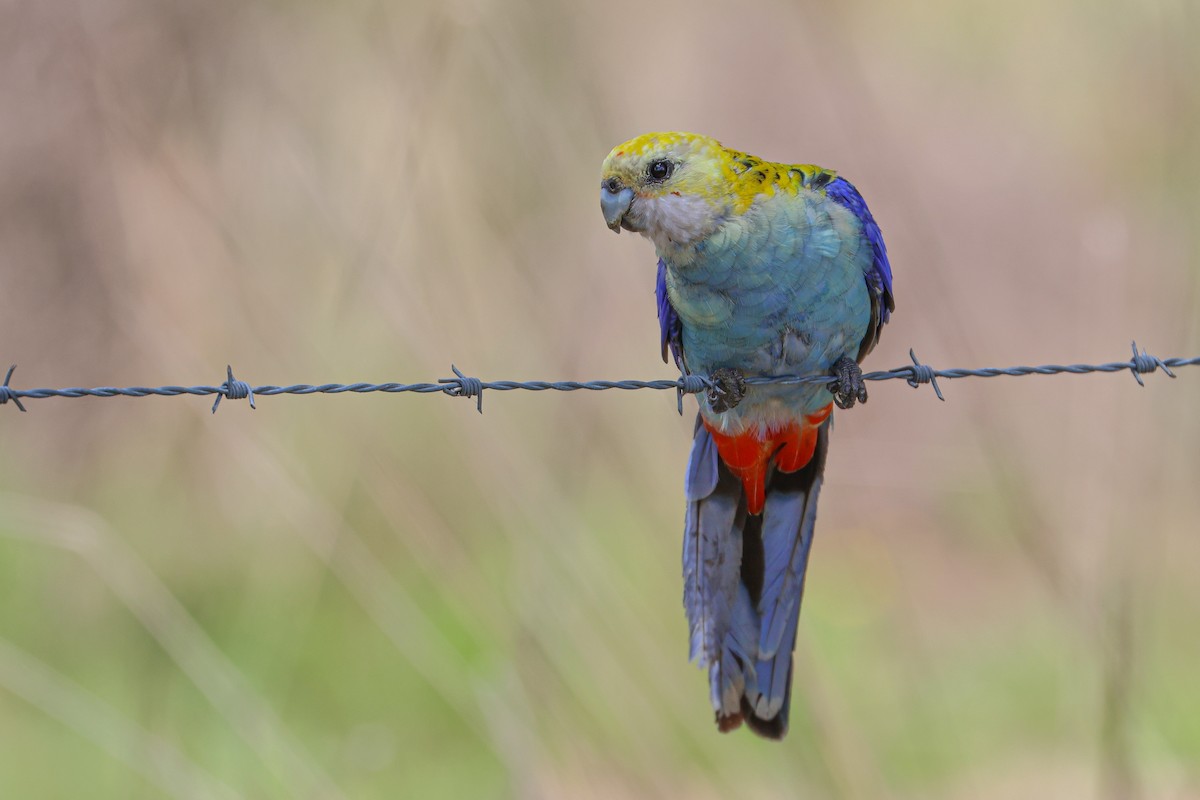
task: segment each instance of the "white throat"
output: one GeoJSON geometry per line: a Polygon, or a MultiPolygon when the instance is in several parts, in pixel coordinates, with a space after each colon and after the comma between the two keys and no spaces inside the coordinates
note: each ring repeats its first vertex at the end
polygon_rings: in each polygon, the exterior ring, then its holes
{"type": "Polygon", "coordinates": [[[716,229],[718,222],[718,211],[705,199],[696,195],[668,195],[640,202],[641,232],[653,241],[659,250],[670,250],[688,246],[709,235],[716,229]]]}

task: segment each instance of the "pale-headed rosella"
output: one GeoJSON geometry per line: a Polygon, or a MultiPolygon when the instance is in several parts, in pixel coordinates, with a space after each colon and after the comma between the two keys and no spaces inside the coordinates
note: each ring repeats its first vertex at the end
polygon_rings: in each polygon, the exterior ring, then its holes
{"type": "Polygon", "coordinates": [[[602,164],[601,207],[609,228],[639,232],[654,242],[658,256],[657,295],[663,359],[669,350],[683,373],[709,376],[715,389],[699,396],[699,415],[685,481],[684,600],[691,628],[691,657],[708,669],[712,704],[720,731],[732,730],[744,722],[762,737],[782,738],[788,729],[794,643],[828,442],[832,404],[847,408],[867,397],[858,363],[874,348],[894,306],[891,271],[880,229],[856,188],[831,171],[814,166],[773,163],[726,148],[709,136],[652,132],[616,146],[602,164]],[[746,376],[834,375],[831,384],[745,384],[746,376]]]}

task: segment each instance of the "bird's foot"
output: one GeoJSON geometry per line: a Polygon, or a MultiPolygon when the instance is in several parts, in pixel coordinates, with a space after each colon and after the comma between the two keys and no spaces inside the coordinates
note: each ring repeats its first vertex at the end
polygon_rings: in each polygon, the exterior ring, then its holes
{"type": "Polygon", "coordinates": [[[712,372],[709,378],[713,385],[707,394],[708,401],[713,412],[720,413],[730,410],[737,406],[745,396],[746,385],[743,373],[739,370],[731,368],[718,368],[712,372]]]}
{"type": "Polygon", "coordinates": [[[834,365],[830,373],[837,379],[828,385],[829,390],[834,396],[834,401],[840,409],[851,409],[857,402],[866,403],[868,398],[862,371],[856,360],[844,355],[834,365]]]}

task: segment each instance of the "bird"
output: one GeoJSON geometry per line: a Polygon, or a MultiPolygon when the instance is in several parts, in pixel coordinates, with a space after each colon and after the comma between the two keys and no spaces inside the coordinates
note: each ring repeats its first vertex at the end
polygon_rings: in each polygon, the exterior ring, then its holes
{"type": "Polygon", "coordinates": [[[726,147],[712,137],[678,131],[642,134],[614,147],[603,161],[599,205],[610,230],[635,232],[653,241],[657,255],[656,296],[663,362],[671,355],[682,374],[706,376],[709,388],[697,396],[699,408],[684,484],[686,501],[683,550],[684,603],[689,623],[690,659],[708,672],[710,699],[719,732],[729,732],[743,725],[763,738],[781,740],[788,730],[796,633],[835,403],[842,410],[868,400],[860,363],[873,350],[895,307],[891,268],[881,230],[856,187],[835,172],[814,165],[775,163],[726,147]],[[793,384],[747,382],[746,378],[828,374],[830,382],[793,384]]]}

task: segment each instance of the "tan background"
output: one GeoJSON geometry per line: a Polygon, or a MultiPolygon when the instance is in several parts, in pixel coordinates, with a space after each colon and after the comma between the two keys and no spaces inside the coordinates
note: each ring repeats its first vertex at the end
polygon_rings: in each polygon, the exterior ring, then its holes
{"type": "MultiPolygon", "coordinates": [[[[687,663],[679,562],[682,472],[692,428],[669,393],[488,394],[481,418],[468,402],[434,395],[281,397],[226,404],[214,418],[205,398],[38,400],[0,409],[0,780],[5,797],[851,797],[855,798],[1200,797],[1200,369],[1138,385],[1129,375],[944,382],[947,404],[897,382],[873,385],[870,405],[839,416],[800,633],[792,734],[781,746],[714,732],[703,675],[687,663]]],[[[226,363],[251,383],[436,380],[456,364],[485,379],[673,377],[658,358],[650,243],[606,231],[597,206],[598,166],[612,144],[649,129],[697,130],[764,157],[835,167],[860,186],[885,230],[896,275],[897,313],[869,367],[905,364],[909,347],[938,367],[1123,359],[1133,336],[1160,356],[1200,354],[1200,105],[1197,7],[1192,2],[820,3],[459,2],[0,1],[0,356],[20,387],[219,383],[226,363]]]]}

